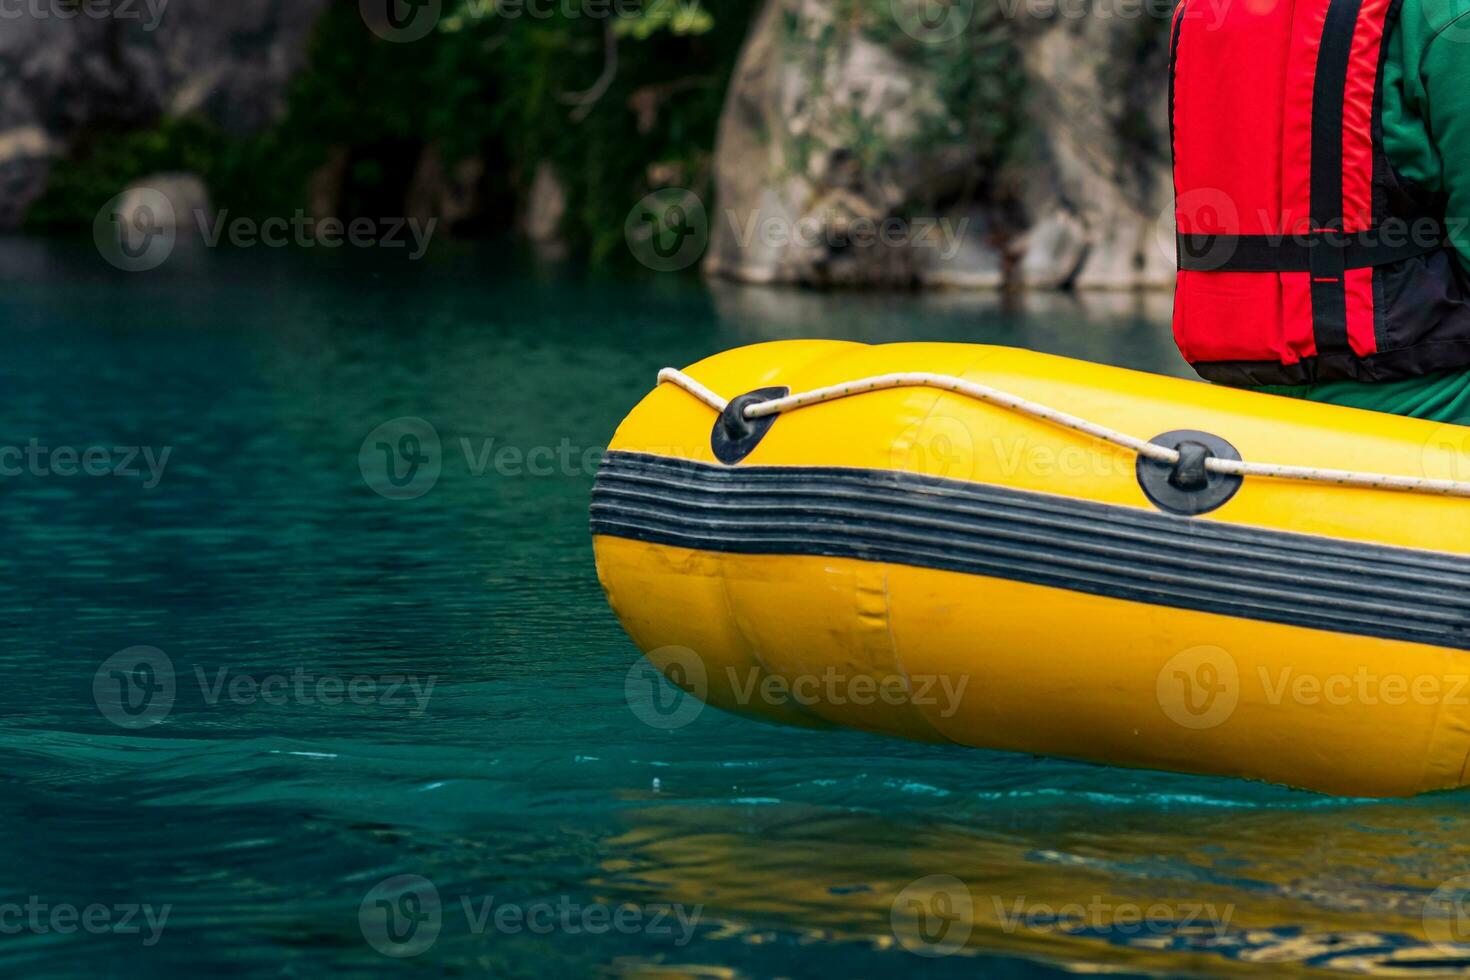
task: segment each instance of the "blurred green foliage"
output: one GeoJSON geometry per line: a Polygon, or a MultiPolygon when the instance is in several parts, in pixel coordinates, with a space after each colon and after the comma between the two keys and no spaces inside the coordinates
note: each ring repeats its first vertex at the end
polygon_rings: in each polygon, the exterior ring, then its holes
{"type": "MultiPolygon", "coordinates": [[[[929,0],[830,0],[820,7],[784,8],[780,22],[783,49],[807,84],[805,104],[829,107],[816,125],[786,136],[790,165],[798,172],[810,171],[813,155],[830,151],[834,137],[870,179],[913,160],[916,145],[933,155],[951,149],[969,161],[970,186],[958,197],[1005,203],[1005,188],[1024,178],[1029,143],[1027,80],[1012,24],[1008,23],[999,0],[955,0],[953,7],[964,20],[963,29],[937,39],[913,34],[913,18],[943,9],[929,0]],[[933,98],[911,118],[917,132],[897,144],[884,134],[884,120],[854,102],[825,91],[830,79],[852,85],[851,71],[838,62],[849,55],[854,34],[875,45],[903,67],[903,80],[913,79],[933,98]]],[[[908,200],[909,210],[933,212],[936,200],[908,200]]],[[[878,87],[892,80],[877,77],[872,83],[878,87]]]]}
{"type": "Polygon", "coordinates": [[[56,165],[48,191],[27,215],[29,228],[48,229],[88,226],[101,206],[130,182],[159,171],[194,171],[205,179],[216,207],[254,216],[288,214],[306,206],[312,178],[329,160],[346,158],[338,209],[343,217],[401,215],[410,180],[426,147],[436,146],[447,166],[472,156],[486,163],[484,233],[507,229],[516,202],[525,200],[539,163],[549,163],[560,177],[569,203],[563,231],[573,247],[598,259],[617,248],[627,212],[641,196],[660,184],[675,183],[707,191],[713,144],[725,89],[757,3],[744,0],[529,0],[513,4],[487,0],[451,0],[435,34],[413,44],[383,41],[366,28],[355,0],[334,0],[314,32],[306,66],[290,87],[283,120],[263,134],[231,135],[198,118],[163,119],[147,131],[94,131],[80,134],[70,154],[56,165]]]}
{"type": "Polygon", "coordinates": [[[154,129],[97,135],[86,147],[59,161],[53,168],[45,193],[27,212],[25,226],[28,231],[61,231],[90,226],[101,206],[130,183],[153,173],[187,171],[199,174],[209,187],[215,205],[237,214],[290,215],[304,198],[294,190],[313,167],[312,158],[298,147],[287,146],[269,135],[241,139],[233,138],[197,117],[163,119],[154,129]]]}
{"type": "MultiPolygon", "coordinates": [[[[726,87],[760,0],[447,0],[437,30],[419,42],[397,43],[378,38],[364,23],[357,0],[332,0],[313,33],[305,65],[286,92],[286,109],[277,125],[255,134],[228,134],[201,118],[164,118],[144,131],[85,131],[55,168],[48,191],[27,215],[29,228],[54,229],[88,226],[104,203],[134,180],[163,171],[192,171],[206,180],[215,207],[255,219],[312,210],[312,181],[325,185],[330,206],[340,218],[402,216],[408,192],[427,148],[435,148],[446,172],[468,157],[484,162],[478,220],[458,230],[472,234],[506,234],[528,201],[538,166],[551,166],[567,200],[562,234],[576,252],[599,261],[622,251],[624,220],[640,197],[662,186],[684,186],[709,199],[714,141],[726,87]]],[[[897,0],[830,0],[824,5],[784,8],[784,50],[807,82],[806,104],[819,104],[851,37],[861,35],[915,68],[933,87],[933,111],[916,120],[928,147],[953,147],[973,161],[966,197],[1004,203],[1007,184],[1025,180],[1026,103],[1024,70],[997,0],[975,0],[967,31],[952,43],[925,43],[905,33],[895,15],[897,0]]],[[[866,173],[880,174],[912,148],[891,146],[870,116],[844,101],[823,122],[866,173]]],[[[798,172],[821,147],[807,131],[788,135],[787,159],[798,172]]],[[[913,201],[911,207],[933,209],[935,201],[913,201]]]]}

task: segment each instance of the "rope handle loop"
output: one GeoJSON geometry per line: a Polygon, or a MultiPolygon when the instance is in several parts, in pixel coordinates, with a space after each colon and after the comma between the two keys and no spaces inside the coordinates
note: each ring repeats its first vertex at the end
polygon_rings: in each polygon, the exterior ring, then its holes
{"type": "MultiPolygon", "coordinates": [[[[745,418],[756,419],[868,392],[911,387],[929,387],[961,395],[1096,438],[1171,467],[1180,463],[1179,451],[1140,439],[1117,430],[982,384],[949,375],[926,372],[900,372],[864,378],[748,405],[744,411],[745,418]]],[[[1211,457],[1204,460],[1205,469],[1218,474],[1245,477],[1249,476],[1363,488],[1470,498],[1470,483],[1407,476],[1229,460],[1211,457]]],[[[729,402],[680,370],[670,367],[660,370],[657,381],[677,385],[717,412],[723,412],[729,402]]]]}

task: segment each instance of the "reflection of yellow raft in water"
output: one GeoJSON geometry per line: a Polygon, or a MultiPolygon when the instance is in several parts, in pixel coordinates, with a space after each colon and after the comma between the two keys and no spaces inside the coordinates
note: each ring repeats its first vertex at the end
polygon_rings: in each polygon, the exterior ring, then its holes
{"type": "Polygon", "coordinates": [[[601,579],[626,630],[668,676],[713,705],[781,722],[841,725],[921,739],[1182,771],[1242,775],[1348,795],[1403,795],[1470,782],[1470,487],[1452,481],[1470,469],[1469,429],[1293,401],[1015,350],[962,345],[784,342],[733,350],[667,376],[619,428],[596,482],[592,524],[601,579]],[[818,393],[752,419],[745,413],[788,393],[818,393]],[[897,371],[923,372],[838,390],[819,390],[897,371]]]}

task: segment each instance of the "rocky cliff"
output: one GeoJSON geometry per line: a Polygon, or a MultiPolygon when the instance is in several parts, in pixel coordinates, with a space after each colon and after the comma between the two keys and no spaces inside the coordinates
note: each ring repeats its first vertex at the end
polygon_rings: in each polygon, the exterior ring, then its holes
{"type": "Polygon", "coordinates": [[[716,198],[706,270],[713,275],[743,281],[838,285],[862,284],[983,287],[1131,287],[1171,285],[1174,271],[1165,227],[1170,197],[1165,103],[1167,14],[1136,5],[1131,16],[1101,16],[1094,10],[1042,0],[948,0],[768,0],[744,51],[728,95],[716,156],[716,198]]]}
{"type": "Polygon", "coordinates": [[[527,21],[490,15],[411,43],[385,43],[366,29],[356,0],[105,0],[72,7],[57,0],[0,23],[0,226],[68,227],[89,221],[105,199],[157,171],[201,171],[219,207],[276,214],[303,207],[312,215],[432,215],[463,231],[517,227],[538,243],[568,243],[598,259],[625,254],[621,218],[632,200],[671,184],[702,197],[710,224],[705,271],[730,280],[832,286],[1037,288],[1165,286],[1172,282],[1165,103],[1167,12],[1159,0],[765,0],[755,18],[711,0],[712,19],[685,33],[644,23],[652,38],[593,20],[527,21]],[[230,155],[229,139],[263,131],[248,153],[230,155]],[[154,132],[170,152],[146,153],[154,132]],[[190,152],[190,139],[207,139],[210,152],[190,152]],[[205,138],[179,123],[205,122],[205,138]]]}
{"type": "Polygon", "coordinates": [[[0,229],[17,227],[29,206],[45,190],[52,161],[108,134],[151,127],[164,118],[200,114],[229,132],[248,132],[268,124],[280,114],[285,86],[301,65],[308,36],[326,0],[110,0],[105,4],[93,0],[85,4],[31,4],[23,16],[7,15],[0,27],[0,229]]]}

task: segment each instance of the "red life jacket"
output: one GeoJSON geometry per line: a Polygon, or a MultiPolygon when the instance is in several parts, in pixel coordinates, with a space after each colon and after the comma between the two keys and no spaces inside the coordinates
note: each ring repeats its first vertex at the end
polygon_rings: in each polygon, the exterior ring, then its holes
{"type": "Polygon", "coordinates": [[[1172,35],[1170,125],[1173,144],[1179,267],[1174,317],[1175,338],[1185,358],[1207,379],[1233,385],[1293,384],[1338,379],[1385,381],[1470,366],[1470,296],[1459,262],[1444,243],[1445,201],[1393,171],[1382,148],[1382,70],[1401,0],[1184,0],[1176,10],[1172,35]]]}

